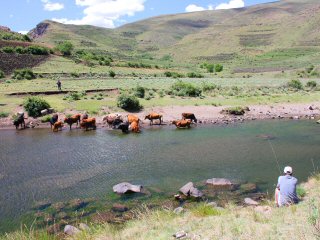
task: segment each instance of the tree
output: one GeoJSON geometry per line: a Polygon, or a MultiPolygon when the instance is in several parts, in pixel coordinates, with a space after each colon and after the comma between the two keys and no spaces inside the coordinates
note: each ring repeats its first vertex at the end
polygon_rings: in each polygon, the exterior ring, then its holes
{"type": "Polygon", "coordinates": [[[72,51],[74,48],[73,44],[70,42],[67,41],[59,43],[56,47],[56,49],[62,53],[64,57],[65,56],[70,56],[72,52],[72,51]]]}

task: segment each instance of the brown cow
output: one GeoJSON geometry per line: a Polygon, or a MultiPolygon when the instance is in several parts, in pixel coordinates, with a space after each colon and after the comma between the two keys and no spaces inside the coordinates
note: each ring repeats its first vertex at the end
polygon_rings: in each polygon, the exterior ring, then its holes
{"type": "Polygon", "coordinates": [[[70,127],[70,131],[72,126],[75,122],[76,124],[77,128],[79,123],[80,125],[80,121],[81,115],[79,114],[77,114],[70,117],[66,117],[64,120],[64,122],[68,124],[70,127]]]}
{"type": "Polygon", "coordinates": [[[134,115],[130,115],[129,113],[128,117],[127,115],[128,121],[130,124],[135,121],[138,123],[139,123],[140,119],[139,120],[138,116],[134,115]]]}
{"type": "Polygon", "coordinates": [[[130,125],[130,127],[131,131],[135,133],[139,133],[140,132],[139,123],[138,121],[133,121],[130,125]]]}
{"type": "Polygon", "coordinates": [[[58,120],[58,114],[53,114],[49,121],[50,123],[51,128],[52,130],[54,125],[58,120]]]}
{"type": "Polygon", "coordinates": [[[196,123],[197,123],[197,119],[193,113],[182,113],[182,119],[185,120],[186,119],[190,119],[190,120],[195,122],[196,123]]]}
{"type": "Polygon", "coordinates": [[[160,121],[160,125],[161,125],[163,117],[161,114],[153,113],[148,114],[146,117],[145,115],[145,119],[149,119],[150,121],[150,125],[153,125],[153,120],[159,119],[160,121]]]}
{"type": "Polygon", "coordinates": [[[103,118],[103,120],[105,123],[106,121],[109,127],[113,127],[114,128],[124,122],[123,121],[123,120],[121,115],[119,114],[110,114],[103,118]]]}
{"type": "Polygon", "coordinates": [[[80,127],[83,128],[85,128],[87,130],[90,128],[94,130],[96,129],[96,119],[94,118],[89,118],[87,119],[83,119],[81,123],[80,122],[80,127]]]}
{"type": "Polygon", "coordinates": [[[191,120],[189,119],[185,120],[178,120],[172,121],[172,125],[173,124],[178,128],[190,128],[191,126],[190,127],[191,123],[191,120]]]}
{"type": "Polygon", "coordinates": [[[54,132],[58,132],[60,128],[61,131],[63,126],[63,125],[62,121],[58,121],[53,124],[53,128],[52,131],[54,132]]]}

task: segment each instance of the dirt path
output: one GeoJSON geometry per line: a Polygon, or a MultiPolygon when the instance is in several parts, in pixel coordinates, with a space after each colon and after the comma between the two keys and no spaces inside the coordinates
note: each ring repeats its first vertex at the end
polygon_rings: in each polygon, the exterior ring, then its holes
{"type": "MultiPolygon", "coordinates": [[[[221,111],[227,108],[229,106],[221,106],[217,107],[211,106],[178,106],[156,107],[145,109],[138,113],[133,113],[136,115],[142,120],[144,125],[148,126],[149,121],[144,119],[145,115],[150,112],[156,112],[162,114],[164,117],[164,122],[168,124],[173,120],[181,119],[181,112],[193,112],[198,119],[199,123],[206,124],[227,124],[239,121],[262,119],[280,119],[284,118],[305,119],[319,119],[320,115],[320,102],[312,102],[314,103],[296,104],[287,103],[270,106],[266,105],[255,105],[249,106],[250,111],[246,112],[244,116],[234,116],[221,113],[221,111]]],[[[11,118],[2,118],[0,121],[0,129],[13,128],[11,118]]],[[[26,121],[27,124],[31,122],[38,127],[44,128],[49,127],[49,123],[42,123],[37,119],[28,118],[26,121]]],[[[105,127],[103,120],[103,116],[91,116],[96,117],[97,121],[98,127],[105,127]]],[[[59,113],[59,119],[64,118],[65,114],[73,114],[76,112],[67,112],[65,113],[59,113]]],[[[127,115],[127,112],[119,112],[123,115],[127,115]]]]}

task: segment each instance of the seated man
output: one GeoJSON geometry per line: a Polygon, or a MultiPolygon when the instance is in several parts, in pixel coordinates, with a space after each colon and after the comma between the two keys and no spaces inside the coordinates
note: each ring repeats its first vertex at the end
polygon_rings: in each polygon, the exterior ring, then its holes
{"type": "Polygon", "coordinates": [[[298,203],[299,200],[296,193],[296,188],[298,180],[294,177],[292,175],[292,167],[288,166],[284,168],[284,176],[279,176],[278,181],[277,187],[275,193],[275,201],[278,207],[291,205],[292,204],[298,203]]]}

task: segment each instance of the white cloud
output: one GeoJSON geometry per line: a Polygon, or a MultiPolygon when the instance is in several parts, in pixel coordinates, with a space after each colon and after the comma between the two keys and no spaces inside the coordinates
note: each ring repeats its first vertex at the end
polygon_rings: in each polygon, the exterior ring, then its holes
{"type": "Polygon", "coordinates": [[[60,3],[54,3],[49,0],[41,0],[44,4],[44,10],[49,11],[58,11],[64,9],[64,4],[60,3]]]}
{"type": "Polygon", "coordinates": [[[227,9],[236,8],[240,8],[244,7],[245,4],[243,0],[231,0],[227,3],[223,3],[217,6],[215,9],[219,10],[220,9],[227,9]]]}
{"type": "MultiPolygon", "coordinates": [[[[214,9],[214,5],[208,5],[208,7],[207,8],[203,7],[193,4],[188,5],[185,10],[187,12],[194,12],[199,11],[212,10],[217,9],[215,10],[223,9],[240,8],[244,7],[245,4],[243,0],[231,0],[227,3],[224,3],[220,4],[216,7],[214,9]]],[[[77,0],[80,1],[82,0],[77,0]]],[[[83,0],[85,1],[87,0],[83,0]]]]}
{"type": "Polygon", "coordinates": [[[206,10],[204,7],[198,6],[194,4],[191,4],[187,6],[185,10],[187,12],[191,12],[202,11],[206,10]]]}
{"type": "Polygon", "coordinates": [[[26,34],[30,31],[19,31],[18,33],[22,34],[26,34]]]}
{"type": "Polygon", "coordinates": [[[12,14],[10,14],[9,17],[12,18],[15,16],[12,14]]]}
{"type": "Polygon", "coordinates": [[[93,25],[103,27],[111,28],[115,27],[114,21],[119,21],[121,17],[126,16],[133,16],[137,12],[144,11],[144,2],[147,0],[75,0],[76,5],[84,8],[83,12],[85,16],[81,19],[52,19],[52,20],[67,24],[86,25],[93,25]]]}
{"type": "Polygon", "coordinates": [[[212,5],[208,5],[208,7],[207,8],[195,5],[196,4],[191,4],[187,6],[185,10],[187,12],[192,12],[201,11],[210,10],[214,10],[214,6],[212,5]]]}

